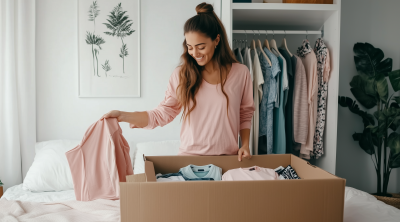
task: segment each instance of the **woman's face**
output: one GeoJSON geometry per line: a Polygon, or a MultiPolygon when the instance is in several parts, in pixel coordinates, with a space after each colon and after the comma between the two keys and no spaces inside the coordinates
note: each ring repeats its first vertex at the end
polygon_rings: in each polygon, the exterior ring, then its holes
{"type": "Polygon", "coordinates": [[[218,45],[220,38],[219,34],[213,42],[211,38],[202,33],[196,32],[190,32],[185,34],[186,41],[188,49],[188,53],[197,61],[198,65],[203,66],[207,64],[212,58],[215,51],[215,47],[218,45]]]}

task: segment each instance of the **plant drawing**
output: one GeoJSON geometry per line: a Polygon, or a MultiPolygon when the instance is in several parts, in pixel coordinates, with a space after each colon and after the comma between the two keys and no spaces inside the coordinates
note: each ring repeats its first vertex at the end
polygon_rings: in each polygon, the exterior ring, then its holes
{"type": "MultiPolygon", "coordinates": [[[[86,43],[92,46],[93,64],[94,71],[94,75],[96,75],[96,71],[97,71],[97,76],[99,76],[100,77],[98,73],[98,69],[96,70],[95,69],[94,60],[95,56],[97,61],[97,55],[99,52],[100,51],[96,48],[94,48],[94,45],[98,46],[101,51],[101,44],[104,44],[105,42],[103,38],[101,38],[98,34],[96,37],[96,35],[89,32],[87,32],[86,37],[86,43]]],[[[97,68],[98,66],[98,60],[97,62],[97,68]]]]}
{"type": "Polygon", "coordinates": [[[109,60],[106,60],[104,66],[102,63],[102,67],[104,71],[105,69],[105,74],[107,78],[107,72],[111,70],[111,66],[109,64],[109,60]]]}
{"type": "Polygon", "coordinates": [[[90,7],[89,12],[88,10],[89,16],[89,21],[93,21],[94,23],[94,34],[95,32],[95,20],[96,18],[99,14],[98,5],[97,6],[97,1],[94,1],[90,7]]]}
{"type": "Polygon", "coordinates": [[[105,43],[104,39],[99,36],[100,35],[95,35],[95,20],[97,16],[98,16],[100,11],[98,7],[97,1],[94,1],[90,6],[88,13],[89,18],[88,20],[94,22],[94,26],[93,35],[89,32],[87,32],[86,39],[86,43],[92,46],[92,53],[93,65],[94,75],[96,75],[96,71],[97,71],[97,76],[100,77],[98,73],[98,59],[97,55],[99,54],[99,50],[101,50],[101,46],[100,45],[105,43]],[[96,59],[97,64],[97,68],[96,70],[95,64],[95,57],[96,59]],[[100,48],[98,49],[93,47],[96,45],[100,48]]]}
{"type": "Polygon", "coordinates": [[[136,30],[131,30],[131,27],[133,23],[132,20],[129,20],[129,16],[124,14],[128,11],[123,11],[121,4],[120,2],[110,13],[110,15],[108,15],[109,19],[107,19],[108,23],[102,23],[112,32],[103,32],[106,34],[112,36],[116,36],[121,39],[122,43],[122,47],[121,47],[119,56],[123,59],[123,71],[125,74],[124,69],[124,58],[128,56],[127,46],[126,45],[123,40],[125,37],[130,35],[136,30]]]}

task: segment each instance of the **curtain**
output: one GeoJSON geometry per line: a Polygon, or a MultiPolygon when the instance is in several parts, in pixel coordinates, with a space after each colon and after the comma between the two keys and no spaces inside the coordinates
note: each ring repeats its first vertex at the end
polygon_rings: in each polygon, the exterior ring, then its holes
{"type": "Polygon", "coordinates": [[[35,65],[35,0],[1,0],[0,7],[0,179],[4,184],[5,189],[11,186],[21,183],[33,160],[35,152],[36,134],[35,65]]]}

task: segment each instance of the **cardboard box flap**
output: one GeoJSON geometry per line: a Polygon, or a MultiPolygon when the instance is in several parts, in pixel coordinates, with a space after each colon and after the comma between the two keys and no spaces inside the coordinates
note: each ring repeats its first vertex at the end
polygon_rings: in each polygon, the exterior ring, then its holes
{"type": "MultiPolygon", "coordinates": [[[[290,164],[290,155],[282,154],[275,154],[271,155],[265,155],[261,156],[259,155],[252,156],[251,160],[244,159],[239,163],[237,155],[229,156],[146,156],[146,163],[151,161],[154,166],[154,173],[162,173],[160,174],[174,173],[178,172],[180,168],[184,167],[190,164],[202,166],[201,165],[213,164],[221,168],[222,168],[222,173],[224,173],[228,170],[243,167],[241,168],[256,166],[274,169],[280,166],[284,166],[285,167],[290,164]]],[[[145,170],[147,175],[147,165],[145,165],[145,170]]]]}
{"type": "Polygon", "coordinates": [[[145,163],[145,171],[147,182],[156,182],[156,176],[155,176],[156,174],[154,170],[154,167],[153,162],[149,161],[146,160],[145,163]]]}
{"type": "Polygon", "coordinates": [[[296,156],[292,155],[291,156],[291,165],[296,172],[299,176],[300,178],[305,179],[342,179],[325,171],[319,168],[300,158],[296,156]]]}
{"type": "Polygon", "coordinates": [[[146,174],[142,173],[144,174],[140,174],[130,175],[126,176],[126,182],[144,182],[148,181],[146,179],[146,174]]]}

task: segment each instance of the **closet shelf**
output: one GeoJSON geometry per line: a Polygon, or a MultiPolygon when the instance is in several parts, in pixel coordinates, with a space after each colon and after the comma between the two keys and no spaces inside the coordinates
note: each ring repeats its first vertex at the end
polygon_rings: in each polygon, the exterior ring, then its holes
{"type": "Polygon", "coordinates": [[[269,29],[284,30],[320,30],[326,20],[328,20],[331,16],[339,11],[339,5],[335,4],[294,4],[272,3],[232,3],[232,19],[233,29],[241,30],[244,29],[265,30],[269,29]]]}
{"type": "Polygon", "coordinates": [[[232,8],[233,10],[237,9],[241,10],[245,9],[250,10],[287,10],[306,11],[337,11],[340,7],[336,4],[301,4],[279,3],[232,3],[232,8]]]}

